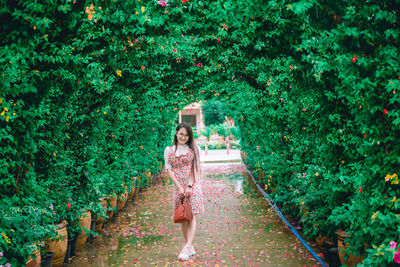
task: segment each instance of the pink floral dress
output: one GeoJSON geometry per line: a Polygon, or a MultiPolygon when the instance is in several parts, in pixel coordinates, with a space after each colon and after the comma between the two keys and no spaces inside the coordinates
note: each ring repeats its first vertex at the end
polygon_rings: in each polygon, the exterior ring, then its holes
{"type": "MultiPolygon", "coordinates": [[[[167,147],[164,152],[165,166],[166,169],[171,169],[173,172],[177,180],[184,189],[186,188],[190,180],[191,174],[191,169],[193,164],[194,152],[187,146],[178,146],[177,153],[175,154],[175,146],[167,147]]],[[[192,210],[194,214],[204,213],[204,201],[203,194],[200,177],[197,177],[192,189],[192,196],[191,198],[192,210]]],[[[174,208],[179,196],[178,191],[175,185],[174,186],[172,198],[174,208]]],[[[198,168],[200,168],[200,160],[198,160],[198,168]]]]}

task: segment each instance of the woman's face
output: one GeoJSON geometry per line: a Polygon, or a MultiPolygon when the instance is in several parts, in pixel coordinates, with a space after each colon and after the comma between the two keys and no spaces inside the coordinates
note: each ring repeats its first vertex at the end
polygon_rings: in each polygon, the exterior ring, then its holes
{"type": "Polygon", "coordinates": [[[178,141],[178,145],[184,145],[188,142],[189,138],[188,134],[185,128],[183,127],[181,128],[180,128],[176,134],[177,139],[178,141]]]}

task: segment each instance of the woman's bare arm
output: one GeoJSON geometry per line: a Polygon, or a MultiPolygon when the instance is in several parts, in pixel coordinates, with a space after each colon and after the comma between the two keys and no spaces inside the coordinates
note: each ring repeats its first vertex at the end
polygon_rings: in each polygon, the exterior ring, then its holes
{"type": "Polygon", "coordinates": [[[178,188],[180,192],[178,193],[183,193],[184,191],[184,190],[181,185],[180,185],[173,172],[171,169],[166,170],[168,171],[169,176],[176,187],[178,188]]]}

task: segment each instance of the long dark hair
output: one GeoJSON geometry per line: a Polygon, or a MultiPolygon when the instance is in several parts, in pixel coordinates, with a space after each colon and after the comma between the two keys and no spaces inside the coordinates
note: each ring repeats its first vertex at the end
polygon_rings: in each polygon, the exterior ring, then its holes
{"type": "Polygon", "coordinates": [[[175,133],[173,142],[175,146],[175,152],[176,154],[177,146],[178,142],[176,134],[181,128],[185,128],[189,137],[189,139],[187,142],[187,144],[189,147],[194,153],[193,163],[192,174],[195,180],[195,170],[197,173],[199,168],[198,164],[199,152],[196,145],[194,140],[192,128],[188,123],[184,122],[183,122],[179,124],[178,125],[175,133]]]}

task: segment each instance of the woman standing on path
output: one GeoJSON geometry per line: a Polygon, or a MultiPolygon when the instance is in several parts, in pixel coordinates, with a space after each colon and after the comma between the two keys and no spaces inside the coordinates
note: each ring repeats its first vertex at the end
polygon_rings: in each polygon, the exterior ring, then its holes
{"type": "Polygon", "coordinates": [[[183,195],[191,195],[191,200],[193,215],[193,220],[188,222],[182,223],[182,230],[185,241],[185,244],[177,259],[187,261],[195,252],[192,243],[195,235],[197,224],[197,214],[204,213],[204,202],[202,188],[200,178],[200,166],[199,149],[195,144],[192,129],[190,125],[186,123],[181,123],[177,126],[174,138],[173,146],[167,147],[164,152],[165,167],[168,172],[169,176],[172,180],[174,185],[173,194],[173,202],[175,206],[179,197],[183,195]]]}

